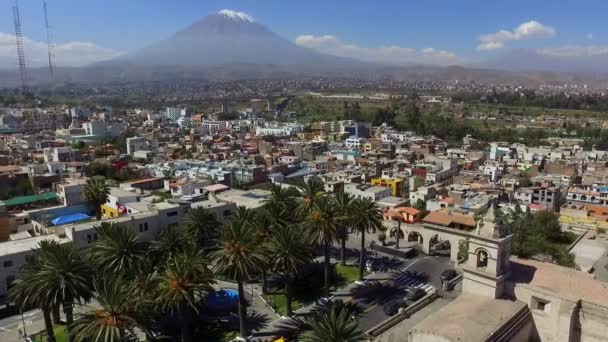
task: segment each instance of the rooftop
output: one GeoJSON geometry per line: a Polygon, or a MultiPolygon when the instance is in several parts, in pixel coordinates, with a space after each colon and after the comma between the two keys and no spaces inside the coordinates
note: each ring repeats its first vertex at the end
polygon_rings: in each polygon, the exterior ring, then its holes
{"type": "Polygon", "coordinates": [[[518,312],[526,308],[526,304],[519,301],[497,300],[471,294],[462,294],[452,302],[413,327],[411,333],[421,337],[424,341],[424,336],[433,337],[436,341],[438,336],[445,337],[440,340],[476,342],[474,341],[487,341],[491,336],[495,332],[518,312]]]}
{"type": "Polygon", "coordinates": [[[511,257],[511,277],[508,279],[519,286],[526,285],[554,293],[565,299],[573,301],[583,300],[601,305],[608,303],[608,284],[593,279],[589,274],[572,269],[549,263],[545,263],[528,259],[522,259],[511,257]]]}

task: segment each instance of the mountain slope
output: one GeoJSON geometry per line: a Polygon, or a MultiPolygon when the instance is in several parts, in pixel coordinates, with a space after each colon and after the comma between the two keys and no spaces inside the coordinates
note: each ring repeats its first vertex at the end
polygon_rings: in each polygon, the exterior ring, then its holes
{"type": "Polygon", "coordinates": [[[244,13],[227,10],[223,10],[208,16],[191,26],[160,42],[121,57],[115,61],[146,65],[166,65],[203,66],[236,63],[268,64],[283,65],[305,64],[310,65],[352,63],[356,63],[348,59],[325,55],[310,49],[300,47],[281,37],[257,22],[250,16],[244,13]]]}

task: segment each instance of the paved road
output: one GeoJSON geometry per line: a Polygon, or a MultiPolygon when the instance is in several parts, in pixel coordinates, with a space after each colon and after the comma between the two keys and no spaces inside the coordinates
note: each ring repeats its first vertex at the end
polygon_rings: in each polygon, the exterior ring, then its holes
{"type": "MultiPolygon", "coordinates": [[[[0,320],[0,341],[18,341],[19,335],[19,330],[23,330],[22,317],[20,315],[8,317],[0,320]]],[[[23,318],[23,322],[25,322],[26,332],[29,334],[37,332],[44,329],[44,324],[42,312],[39,310],[33,310],[24,313],[23,318]]]]}
{"type": "MultiPolygon", "coordinates": [[[[43,315],[40,309],[24,312],[22,320],[21,314],[5,318],[0,320],[0,342],[9,341],[19,341],[19,330],[23,331],[23,321],[25,324],[25,332],[29,335],[40,332],[45,329],[43,315]]],[[[88,311],[90,307],[98,307],[97,303],[89,303],[91,304],[75,307],[74,311],[75,319],[78,315],[88,311]]],[[[63,312],[61,313],[62,320],[64,318],[63,312]]]]}

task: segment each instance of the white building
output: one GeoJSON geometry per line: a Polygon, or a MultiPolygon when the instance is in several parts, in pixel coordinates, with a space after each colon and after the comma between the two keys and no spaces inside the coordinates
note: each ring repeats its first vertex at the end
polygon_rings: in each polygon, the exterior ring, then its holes
{"type": "Polygon", "coordinates": [[[132,137],[126,139],[127,150],[127,154],[132,155],[137,151],[143,151],[158,152],[158,145],[156,141],[147,139],[144,137],[132,137]]]}
{"type": "Polygon", "coordinates": [[[168,119],[173,121],[177,121],[180,117],[188,115],[187,114],[187,112],[185,108],[170,107],[167,107],[165,111],[164,116],[168,119]]]}
{"type": "Polygon", "coordinates": [[[303,125],[297,124],[286,124],[284,125],[277,125],[262,127],[258,126],[256,129],[256,136],[290,136],[299,133],[303,132],[303,125]]]}
{"type": "Polygon", "coordinates": [[[177,204],[161,202],[150,206],[149,211],[134,214],[111,219],[66,225],[55,228],[51,228],[52,234],[34,237],[30,237],[12,241],[0,242],[0,304],[6,304],[9,285],[16,279],[19,271],[29,258],[34,254],[34,250],[42,240],[52,240],[61,243],[68,243],[72,242],[77,249],[83,249],[88,247],[98,239],[95,229],[101,222],[116,223],[124,224],[127,229],[132,229],[144,242],[154,239],[163,227],[173,224],[179,224],[184,217],[186,209],[177,204]]]}
{"type": "Polygon", "coordinates": [[[362,145],[364,144],[366,140],[364,138],[350,137],[345,140],[345,146],[348,148],[357,149],[361,149],[362,145]]]}

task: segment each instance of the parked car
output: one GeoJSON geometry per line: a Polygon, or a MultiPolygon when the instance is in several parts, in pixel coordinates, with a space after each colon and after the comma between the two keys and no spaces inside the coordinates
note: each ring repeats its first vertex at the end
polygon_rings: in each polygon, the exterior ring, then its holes
{"type": "Polygon", "coordinates": [[[398,313],[398,312],[400,308],[404,308],[408,305],[404,299],[393,299],[387,303],[383,306],[383,310],[386,315],[392,316],[398,313]]]}
{"type": "Polygon", "coordinates": [[[368,272],[374,272],[378,271],[378,264],[375,260],[371,260],[371,259],[366,261],[366,268],[368,272]]]}
{"type": "Polygon", "coordinates": [[[440,277],[442,281],[449,281],[456,277],[458,274],[458,272],[456,270],[452,269],[448,269],[441,272],[440,277]]]}
{"type": "Polygon", "coordinates": [[[412,288],[407,291],[406,298],[411,301],[416,301],[425,296],[426,295],[426,291],[422,289],[418,288],[412,288]]]}

